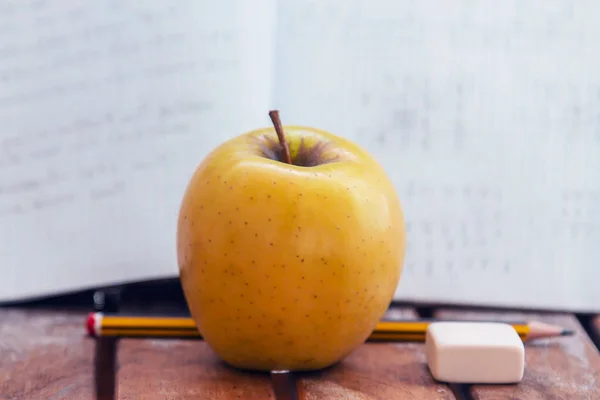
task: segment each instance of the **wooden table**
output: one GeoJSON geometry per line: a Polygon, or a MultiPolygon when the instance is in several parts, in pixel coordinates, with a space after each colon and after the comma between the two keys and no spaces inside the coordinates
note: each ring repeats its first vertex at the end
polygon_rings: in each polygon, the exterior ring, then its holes
{"type": "MultiPolygon", "coordinates": [[[[225,366],[204,342],[187,340],[122,339],[118,342],[111,340],[96,341],[85,336],[84,324],[87,314],[84,310],[75,311],[13,307],[0,309],[0,400],[25,399],[72,400],[102,398],[135,399],[353,399],[521,399],[565,400],[600,399],[600,355],[591,338],[600,339],[600,317],[584,320],[589,333],[575,316],[570,314],[532,314],[444,309],[426,310],[439,318],[463,319],[492,318],[509,320],[533,318],[564,325],[577,331],[577,336],[542,340],[526,345],[526,368],[523,382],[517,385],[448,385],[435,382],[427,371],[422,343],[366,343],[337,365],[324,371],[292,375],[275,375],[241,372],[225,366]],[[97,397],[95,387],[101,388],[97,397]]],[[[417,310],[396,305],[387,313],[389,318],[418,318],[417,310]]]]}

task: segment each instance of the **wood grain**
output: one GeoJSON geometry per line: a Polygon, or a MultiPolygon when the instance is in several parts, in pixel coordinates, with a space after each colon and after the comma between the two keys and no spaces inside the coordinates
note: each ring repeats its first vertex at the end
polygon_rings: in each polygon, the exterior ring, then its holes
{"type": "MultiPolygon", "coordinates": [[[[427,368],[423,347],[423,343],[367,343],[359,348],[338,364],[324,371],[313,373],[299,374],[297,384],[300,399],[305,400],[336,399],[353,400],[380,399],[384,400],[405,399],[417,399],[421,400],[434,399],[438,400],[455,398],[448,386],[434,382],[427,368]]],[[[405,309],[392,309],[386,314],[385,319],[413,319],[417,317],[414,311],[405,309]]]]}
{"type": "Polygon", "coordinates": [[[171,399],[213,399],[217,400],[234,399],[275,399],[271,386],[269,375],[238,371],[223,363],[205,342],[167,339],[122,339],[119,344],[117,384],[118,399],[142,399],[146,400],[171,399]]]}
{"type": "Polygon", "coordinates": [[[93,385],[94,380],[93,371],[94,341],[86,337],[84,325],[87,313],[44,310],[25,310],[9,308],[0,308],[0,399],[48,399],[57,400],[66,399],[73,400],[94,398],[93,385]]]}
{"type": "Polygon", "coordinates": [[[534,319],[551,323],[558,324],[576,331],[576,336],[537,340],[526,343],[526,363],[523,381],[516,385],[472,385],[471,394],[475,399],[482,400],[518,399],[523,400],[568,400],[572,399],[585,400],[595,400],[600,398],[600,356],[596,348],[587,334],[574,316],[569,314],[546,315],[517,313],[495,313],[440,310],[435,313],[435,317],[443,319],[488,319],[508,321],[518,321],[534,319]]]}

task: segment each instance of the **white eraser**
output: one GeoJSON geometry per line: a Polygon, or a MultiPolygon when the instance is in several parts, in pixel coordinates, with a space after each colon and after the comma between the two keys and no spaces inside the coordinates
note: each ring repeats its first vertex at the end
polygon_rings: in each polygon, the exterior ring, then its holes
{"type": "Polygon", "coordinates": [[[432,322],[428,327],[426,334],[425,349],[428,367],[434,378],[439,381],[453,383],[492,383],[499,384],[520,382],[523,378],[525,359],[523,342],[515,330],[511,325],[503,323],[475,322],[448,322],[432,322]]]}

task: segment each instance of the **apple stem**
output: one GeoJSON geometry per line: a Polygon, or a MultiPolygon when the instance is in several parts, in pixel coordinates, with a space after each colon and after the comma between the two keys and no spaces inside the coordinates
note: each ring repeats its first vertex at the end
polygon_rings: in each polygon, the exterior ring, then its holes
{"type": "Polygon", "coordinates": [[[284,153],[284,159],[283,161],[289,164],[292,164],[291,158],[287,141],[286,140],[285,135],[282,124],[280,119],[278,110],[273,110],[268,113],[275,128],[279,141],[284,153]]]}

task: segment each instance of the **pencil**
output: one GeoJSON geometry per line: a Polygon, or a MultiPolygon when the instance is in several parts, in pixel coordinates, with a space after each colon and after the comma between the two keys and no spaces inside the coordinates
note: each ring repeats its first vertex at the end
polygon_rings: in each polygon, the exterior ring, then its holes
{"type": "MultiPolygon", "coordinates": [[[[125,337],[168,338],[177,338],[202,339],[193,319],[189,317],[113,315],[94,312],[89,314],[86,323],[88,335],[95,337],[102,336],[125,337]]],[[[415,342],[424,342],[427,329],[430,323],[443,320],[428,319],[414,320],[380,321],[368,339],[368,341],[404,342],[408,341],[415,342]]],[[[573,335],[574,331],[558,326],[537,321],[529,322],[509,322],[514,328],[523,341],[544,338],[573,335]]],[[[491,322],[489,321],[477,321],[481,322],[491,322]]]]}

